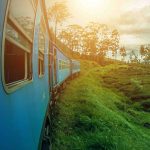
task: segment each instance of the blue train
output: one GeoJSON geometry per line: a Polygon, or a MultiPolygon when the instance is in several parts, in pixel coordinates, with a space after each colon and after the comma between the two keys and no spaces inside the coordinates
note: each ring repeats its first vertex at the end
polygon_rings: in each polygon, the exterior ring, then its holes
{"type": "Polygon", "coordinates": [[[50,112],[51,107],[55,101],[56,92],[59,91],[67,79],[79,73],[80,71],[80,62],[76,60],[73,60],[66,56],[52,41],[47,18],[45,2],[44,0],[0,0],[0,71],[0,140],[0,150],[35,150],[48,147],[49,142],[50,112]]]}

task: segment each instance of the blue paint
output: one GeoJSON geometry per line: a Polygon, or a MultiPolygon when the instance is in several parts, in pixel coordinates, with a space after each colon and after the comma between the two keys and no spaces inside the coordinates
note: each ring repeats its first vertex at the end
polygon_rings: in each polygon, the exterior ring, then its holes
{"type": "Polygon", "coordinates": [[[59,67],[59,60],[62,60],[66,62],[69,62],[69,65],[71,65],[71,61],[68,57],[63,54],[63,52],[58,49],[57,50],[57,83],[60,84],[70,76],[71,74],[70,68],[60,70],[59,67]]]}
{"type": "MultiPolygon", "coordinates": [[[[49,92],[50,90],[50,86],[54,86],[54,62],[52,61],[51,65],[50,82],[49,80],[48,57],[47,53],[51,48],[50,52],[54,53],[52,48],[57,46],[52,44],[48,48],[49,42],[48,28],[47,30],[45,48],[44,63],[45,71],[44,76],[40,78],[38,74],[38,46],[39,24],[39,17],[40,16],[36,15],[36,19],[34,32],[33,51],[32,55],[33,73],[33,80],[29,83],[13,92],[9,94],[5,92],[2,82],[2,66],[0,66],[0,119],[1,117],[0,124],[0,150],[37,150],[39,144],[43,126],[47,111],[48,105],[50,101],[51,95],[49,92]]],[[[57,48],[56,53],[57,84],[61,84],[65,80],[71,75],[71,67],[73,62],[79,66],[72,69],[72,73],[79,72],[80,70],[79,62],[75,61],[71,61],[66,55],[64,55],[62,51],[57,48]],[[66,69],[59,70],[58,63],[60,59],[66,61],[70,62],[70,67],[66,69]]],[[[4,29],[4,20],[7,4],[7,0],[1,0],[0,3],[0,44],[0,65],[2,61],[2,39],[3,37],[2,32],[4,29]]],[[[37,10],[37,14],[40,14],[41,10],[37,10]]]]}
{"type": "Polygon", "coordinates": [[[76,60],[72,60],[72,74],[80,72],[80,62],[76,60]]]}
{"type": "MultiPolygon", "coordinates": [[[[48,104],[50,99],[49,91],[48,76],[48,57],[49,56],[45,55],[45,72],[44,77],[40,78],[38,76],[38,30],[39,26],[38,25],[36,21],[36,23],[34,37],[35,37],[34,41],[33,50],[33,63],[32,61],[33,67],[33,81],[25,86],[21,88],[10,94],[8,94],[5,92],[1,81],[0,84],[0,119],[1,117],[0,126],[0,149],[2,150],[6,149],[7,150],[29,150],[27,149],[37,150],[39,142],[43,124],[47,109],[48,104]]],[[[5,13],[7,2],[6,0],[2,0],[1,2],[0,0],[0,30],[3,31],[3,25],[5,13]]],[[[2,47],[2,32],[0,32],[0,46],[2,47]]],[[[48,49],[48,42],[46,42],[46,49],[48,49]]],[[[0,55],[2,53],[2,48],[0,49],[0,55]]],[[[0,56],[0,60],[2,63],[1,59],[1,55],[0,56]]],[[[3,73],[0,73],[0,77],[1,75],[3,73]]],[[[48,39],[47,37],[47,41],[49,41],[48,39]]]]}

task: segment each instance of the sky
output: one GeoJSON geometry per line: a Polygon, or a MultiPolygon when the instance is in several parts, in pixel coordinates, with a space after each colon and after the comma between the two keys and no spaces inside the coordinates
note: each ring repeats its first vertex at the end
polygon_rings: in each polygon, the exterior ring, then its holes
{"type": "MultiPolygon", "coordinates": [[[[93,22],[92,21],[100,23],[109,25],[113,27],[117,28],[120,34],[120,44],[123,45],[133,45],[150,44],[150,0],[66,0],[67,4],[67,5],[72,16],[69,20],[66,21],[66,24],[74,24],[85,25],[89,22],[93,22]]],[[[54,0],[45,0],[48,1],[56,1],[54,0]]]]}
{"type": "Polygon", "coordinates": [[[150,0],[68,0],[68,4],[70,12],[71,12],[73,17],[70,20],[70,22],[79,24],[84,25],[91,21],[99,22],[100,23],[104,23],[117,28],[119,30],[120,36],[120,44],[123,45],[137,45],[146,44],[150,43],[150,0]],[[92,4],[92,3],[96,3],[97,4],[92,4]]]}

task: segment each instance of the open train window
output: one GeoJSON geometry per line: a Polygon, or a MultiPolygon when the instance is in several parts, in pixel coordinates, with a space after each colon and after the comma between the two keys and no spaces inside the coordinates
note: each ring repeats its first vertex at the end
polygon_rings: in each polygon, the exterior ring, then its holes
{"type": "Polygon", "coordinates": [[[6,20],[4,48],[4,62],[3,60],[4,66],[4,81],[6,85],[6,86],[11,87],[32,79],[32,59],[31,61],[32,55],[33,35],[34,30],[34,26],[35,12],[32,5],[30,0],[22,0],[24,1],[16,0],[11,0],[9,6],[6,20]]]}
{"type": "Polygon", "coordinates": [[[40,77],[44,75],[44,59],[45,45],[45,28],[43,19],[41,18],[40,26],[39,31],[39,39],[38,44],[39,48],[38,59],[38,72],[40,77]]]}

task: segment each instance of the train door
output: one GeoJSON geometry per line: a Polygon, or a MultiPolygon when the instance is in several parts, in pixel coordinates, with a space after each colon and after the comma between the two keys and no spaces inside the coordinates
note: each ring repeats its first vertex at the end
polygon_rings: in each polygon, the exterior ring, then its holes
{"type": "Polygon", "coordinates": [[[54,57],[53,56],[54,60],[53,59],[54,62],[54,85],[58,84],[57,83],[57,49],[54,47],[53,51],[54,57]]]}
{"type": "Polygon", "coordinates": [[[52,76],[53,78],[52,72],[53,74],[53,70],[51,69],[53,69],[52,64],[53,66],[53,58],[52,47],[50,43],[49,52],[49,64],[48,68],[49,74],[49,80],[50,94],[52,91],[53,83],[53,79],[52,76]]]}

